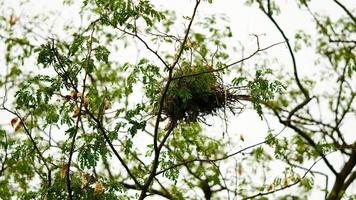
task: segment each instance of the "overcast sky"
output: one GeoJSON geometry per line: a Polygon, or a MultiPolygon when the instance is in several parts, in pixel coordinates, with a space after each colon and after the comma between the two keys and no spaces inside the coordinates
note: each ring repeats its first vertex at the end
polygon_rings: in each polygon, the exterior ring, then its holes
{"type": "MultiPolygon", "coordinates": [[[[244,46],[246,53],[254,51],[256,47],[254,38],[250,34],[261,34],[261,46],[266,46],[283,40],[280,34],[267,18],[255,7],[250,8],[244,5],[241,0],[215,0],[213,5],[205,3],[199,8],[198,17],[202,17],[214,14],[225,14],[230,20],[230,24],[236,43],[232,45],[239,47],[244,46]]],[[[73,19],[73,23],[79,23],[80,19],[77,13],[78,7],[62,9],[62,2],[58,0],[37,0],[23,7],[18,6],[19,1],[9,0],[5,0],[5,3],[12,6],[13,10],[7,10],[5,15],[14,12],[17,16],[30,15],[38,13],[48,13],[51,9],[57,13],[51,16],[57,18],[53,30],[60,34],[63,22],[68,22],[73,19]]],[[[265,122],[260,120],[257,114],[252,110],[246,110],[245,112],[235,117],[230,116],[230,123],[228,126],[229,134],[244,134],[246,140],[244,143],[240,142],[241,147],[250,145],[263,140],[266,135],[267,126],[265,122]]],[[[315,25],[307,11],[298,9],[294,0],[277,0],[283,13],[276,19],[289,37],[292,38],[295,32],[301,29],[315,36],[315,25]]],[[[174,9],[178,17],[191,14],[195,1],[189,0],[152,0],[153,3],[163,8],[174,9]]],[[[319,71],[314,66],[315,55],[313,49],[308,49],[297,54],[298,66],[302,67],[300,71],[300,75],[311,75],[319,71]]],[[[334,17],[338,16],[343,13],[331,0],[313,0],[311,6],[312,10],[334,17]]],[[[291,65],[291,60],[286,48],[283,44],[267,51],[268,54],[278,59],[278,64],[286,66],[286,71],[291,65]]],[[[215,125],[207,130],[212,133],[221,132],[224,128],[223,122],[215,119],[210,119],[215,125]]],[[[12,116],[0,114],[0,125],[8,124],[12,116]]],[[[355,140],[356,136],[350,131],[356,129],[356,127],[349,127],[348,139],[355,140]]],[[[344,0],[343,3],[348,6],[355,8],[355,0],[344,0]]],[[[271,127],[277,132],[283,128],[272,120],[271,127]]],[[[319,162],[314,169],[320,169],[327,173],[329,173],[325,168],[323,163],[319,162]]],[[[315,192],[312,199],[319,199],[324,194],[320,192],[315,192]]],[[[236,60],[241,59],[241,54],[235,54],[236,60]]],[[[356,191],[356,187],[354,183],[351,190],[356,191]]],[[[0,62],[2,70],[4,63],[0,62]]],[[[290,134],[287,130],[284,136],[290,134]]],[[[341,158],[335,157],[335,161],[341,158]]],[[[274,166],[278,171],[278,165],[274,166]]],[[[333,183],[332,179],[329,183],[333,183]]],[[[327,85],[322,86],[327,88],[327,85]]]]}

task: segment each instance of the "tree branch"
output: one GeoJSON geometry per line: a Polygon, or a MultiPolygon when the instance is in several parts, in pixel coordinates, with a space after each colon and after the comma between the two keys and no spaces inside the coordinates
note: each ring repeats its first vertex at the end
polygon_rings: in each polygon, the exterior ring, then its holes
{"type": "Polygon", "coordinates": [[[193,12],[192,16],[185,34],[185,36],[175,60],[169,69],[168,81],[167,82],[161,97],[159,104],[159,108],[155,124],[154,133],[154,149],[155,153],[153,162],[149,177],[147,178],[143,187],[140,195],[139,200],[143,200],[146,196],[146,193],[156,175],[156,172],[159,164],[159,160],[160,152],[165,142],[168,138],[170,134],[173,130],[176,122],[172,121],[169,123],[171,123],[169,129],[163,139],[160,145],[158,146],[157,147],[158,139],[158,133],[160,120],[164,102],[167,93],[172,79],[173,70],[179,61],[182,54],[185,46],[195,17],[197,12],[198,7],[200,3],[200,0],[196,0],[196,3],[193,12]]]}
{"type": "MultiPolygon", "coordinates": [[[[292,60],[294,75],[295,78],[298,86],[299,88],[306,98],[309,98],[309,93],[304,87],[301,82],[299,78],[298,72],[297,65],[296,61],[295,56],[288,38],[285,33],[273,17],[271,12],[266,11],[263,7],[261,9],[265,15],[269,18],[278,30],[284,39],[286,43],[292,60]]],[[[268,1],[268,7],[270,7],[270,1],[268,1]]],[[[260,2],[260,6],[262,6],[261,3],[260,2]]]]}
{"type": "Polygon", "coordinates": [[[348,180],[345,179],[350,175],[350,174],[352,170],[356,164],[356,150],[354,149],[349,159],[345,164],[340,172],[336,177],[336,179],[332,189],[327,199],[328,200],[340,200],[342,197],[347,188],[356,177],[355,172],[353,172],[348,180]]]}
{"type": "Polygon", "coordinates": [[[319,159],[313,163],[300,179],[299,179],[293,183],[279,188],[272,191],[267,192],[263,192],[250,196],[243,198],[243,200],[251,199],[255,199],[256,197],[260,197],[275,193],[286,189],[291,187],[297,184],[306,177],[306,176],[312,169],[321,159],[319,159]]]}
{"type": "MultiPolygon", "coordinates": [[[[73,197],[71,185],[70,172],[70,168],[74,151],[76,138],[78,132],[79,122],[81,121],[82,109],[84,102],[86,87],[86,82],[88,74],[85,70],[85,72],[83,83],[82,94],[79,107],[79,113],[77,117],[78,117],[76,122],[75,127],[74,133],[72,137],[71,146],[68,160],[67,164],[66,179],[67,185],[68,199],[71,200],[73,199],[73,197]]],[[[85,59],[85,68],[87,68],[89,64],[89,62],[91,55],[92,51],[93,35],[95,29],[93,28],[92,32],[90,36],[89,49],[87,55],[85,59]]]]}
{"type": "Polygon", "coordinates": [[[261,49],[258,45],[256,52],[255,50],[253,53],[246,57],[239,60],[225,65],[224,67],[211,70],[207,71],[198,72],[198,73],[184,75],[176,77],[173,77],[172,80],[175,80],[184,78],[197,76],[209,73],[212,73],[222,71],[231,67],[237,64],[242,63],[247,60],[251,58],[260,52],[264,51],[268,49],[283,43],[286,43],[284,42],[280,42],[273,44],[269,46],[262,48],[261,49]]]}
{"type": "Polygon", "coordinates": [[[352,20],[355,24],[356,23],[356,19],[348,9],[342,4],[337,0],[334,0],[335,3],[343,9],[346,13],[352,20]]]}
{"type": "Polygon", "coordinates": [[[208,158],[204,159],[197,158],[189,160],[184,161],[171,166],[156,173],[156,175],[157,175],[161,174],[167,171],[183,165],[185,165],[194,162],[215,162],[227,159],[236,155],[242,153],[247,150],[263,144],[264,144],[277,137],[284,131],[286,127],[283,128],[283,129],[272,137],[265,140],[261,142],[251,145],[240,150],[222,157],[221,158],[211,159],[208,158]]]}
{"type": "Polygon", "coordinates": [[[301,130],[297,127],[293,125],[290,121],[286,121],[281,118],[281,117],[275,109],[273,109],[273,111],[278,118],[281,123],[288,127],[292,129],[306,140],[314,149],[317,153],[321,156],[325,163],[328,167],[333,173],[333,174],[337,176],[338,174],[337,172],[326,157],[320,150],[317,146],[317,145],[312,138],[308,136],[305,132],[301,130]]]}

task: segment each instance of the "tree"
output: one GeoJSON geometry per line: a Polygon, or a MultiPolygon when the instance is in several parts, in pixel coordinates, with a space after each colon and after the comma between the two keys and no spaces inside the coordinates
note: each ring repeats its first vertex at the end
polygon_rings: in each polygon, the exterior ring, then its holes
{"type": "MultiPolygon", "coordinates": [[[[50,23],[61,24],[53,13],[18,16],[10,4],[0,1],[3,16],[0,17],[2,64],[0,84],[2,95],[1,114],[10,117],[8,124],[1,125],[0,134],[1,141],[0,196],[4,199],[146,199],[266,199],[270,196],[281,199],[304,199],[317,190],[321,190],[327,199],[356,198],[350,190],[356,177],[356,140],[352,130],[356,115],[355,98],[355,17],[351,8],[336,0],[329,0],[339,13],[337,19],[313,10],[314,1],[301,0],[294,2],[300,11],[306,11],[315,25],[315,35],[308,34],[302,30],[289,35],[279,21],[279,16],[287,11],[275,1],[246,0],[245,4],[263,14],[280,36],[280,41],[265,45],[260,35],[252,33],[256,48],[250,54],[239,57],[235,53],[244,51],[243,45],[235,45],[229,21],[222,15],[199,16],[200,6],[213,6],[217,2],[194,0],[190,16],[178,16],[171,10],[159,9],[148,0],[86,0],[78,2],[65,0],[63,8],[78,7],[80,22],[64,23],[61,30],[51,30],[50,23]],[[228,126],[228,119],[250,109],[257,111],[256,120],[265,120],[269,127],[264,140],[250,145],[241,144],[245,138],[244,134],[237,135],[226,130],[212,134],[211,127],[216,127],[219,120],[228,126]],[[304,68],[299,53],[311,49],[315,54],[316,75],[300,74],[304,68]],[[286,67],[273,60],[274,54],[262,54],[280,46],[291,59],[286,67]],[[277,163],[281,171],[276,172],[271,168],[277,163]],[[315,165],[325,166],[314,170],[315,165]],[[326,82],[328,87],[319,87],[326,82]]],[[[24,1],[17,5],[25,7],[33,1],[24,1]]]]}

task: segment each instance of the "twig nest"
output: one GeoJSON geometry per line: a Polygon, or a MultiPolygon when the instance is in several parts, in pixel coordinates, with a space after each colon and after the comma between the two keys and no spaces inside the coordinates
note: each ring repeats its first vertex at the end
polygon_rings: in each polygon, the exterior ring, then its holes
{"type": "Polygon", "coordinates": [[[209,115],[217,115],[220,110],[226,108],[232,111],[234,110],[234,105],[238,100],[237,91],[229,89],[226,85],[223,85],[217,73],[201,73],[212,71],[208,66],[194,66],[196,67],[185,66],[177,70],[173,75],[174,80],[171,83],[166,95],[162,108],[162,114],[174,122],[181,121],[189,122],[202,121],[204,116],[209,115]],[[197,75],[190,76],[190,75],[195,74],[197,75]]]}

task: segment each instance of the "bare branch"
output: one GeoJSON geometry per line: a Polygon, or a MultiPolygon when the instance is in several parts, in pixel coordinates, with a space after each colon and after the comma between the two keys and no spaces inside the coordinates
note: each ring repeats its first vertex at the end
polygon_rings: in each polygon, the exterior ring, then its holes
{"type": "Polygon", "coordinates": [[[247,60],[251,58],[260,52],[264,51],[268,49],[286,42],[279,42],[274,44],[273,44],[269,46],[263,48],[259,48],[259,45],[257,49],[257,50],[253,52],[253,53],[246,57],[239,60],[225,65],[224,67],[211,70],[207,71],[203,71],[198,73],[184,75],[176,77],[173,77],[172,80],[175,80],[190,77],[198,76],[204,74],[217,72],[222,71],[231,67],[237,64],[242,63],[247,60]]]}
{"type": "Polygon", "coordinates": [[[273,139],[274,139],[280,135],[285,129],[287,127],[284,127],[284,128],[272,137],[265,140],[261,142],[251,145],[233,153],[227,155],[220,158],[213,159],[205,158],[207,159],[202,159],[198,158],[185,161],[176,164],[172,166],[162,170],[156,173],[156,175],[162,174],[163,173],[167,171],[178,167],[184,165],[194,162],[215,162],[225,160],[238,154],[242,153],[247,150],[266,143],[273,139]]]}
{"type": "Polygon", "coordinates": [[[308,173],[310,173],[310,172],[315,165],[321,160],[321,158],[317,160],[316,160],[309,168],[304,174],[301,178],[291,184],[289,184],[285,186],[279,188],[268,192],[263,192],[250,196],[243,198],[243,200],[251,199],[255,199],[254,198],[268,195],[284,190],[298,184],[299,182],[305,178],[308,173]]]}

